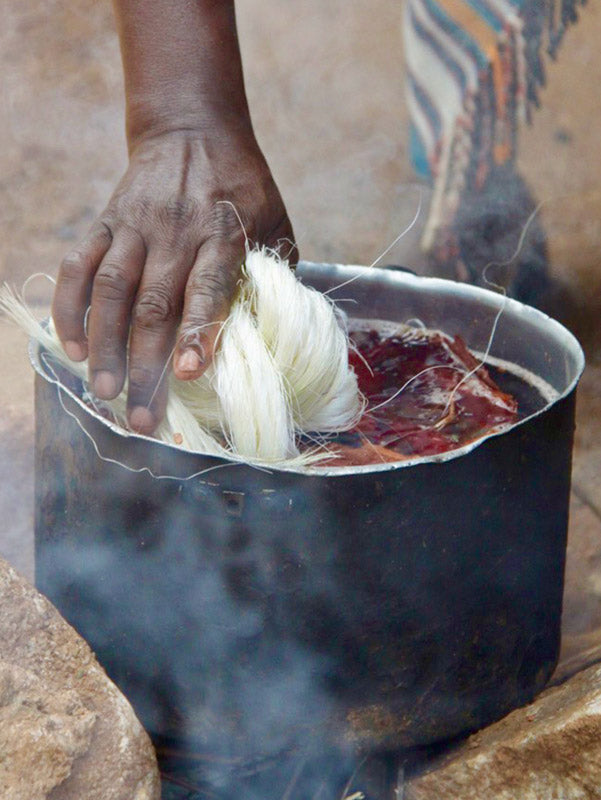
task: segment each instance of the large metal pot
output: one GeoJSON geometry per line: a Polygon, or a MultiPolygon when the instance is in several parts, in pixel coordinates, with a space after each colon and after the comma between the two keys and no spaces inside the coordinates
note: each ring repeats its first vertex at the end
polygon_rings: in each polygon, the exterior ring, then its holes
{"type": "Polygon", "coordinates": [[[405,747],[449,738],[497,719],[538,692],[553,671],[558,652],[573,434],[575,388],[583,367],[582,349],[567,330],[536,310],[478,288],[386,270],[304,264],[298,269],[302,279],[324,291],[356,277],[338,294],[356,302],[343,308],[356,317],[401,321],[418,316],[427,326],[461,334],[473,350],[484,351],[498,310],[505,301],[490,354],[522,366],[551,385],[558,395],[511,429],[440,457],[366,467],[261,470],[186,453],[140,436],[124,434],[50,380],[36,349],[31,350],[36,374],[36,557],[38,586],[89,641],[109,673],[128,696],[151,734],[183,738],[228,755],[275,751],[316,732],[334,743],[354,742],[369,748],[405,747]]]}

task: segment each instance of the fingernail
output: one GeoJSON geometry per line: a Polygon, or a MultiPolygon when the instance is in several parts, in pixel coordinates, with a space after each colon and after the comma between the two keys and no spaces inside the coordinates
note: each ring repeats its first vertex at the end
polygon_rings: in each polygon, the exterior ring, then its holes
{"type": "Polygon", "coordinates": [[[132,410],[129,415],[129,420],[131,428],[138,433],[149,434],[153,432],[156,424],[153,414],[145,407],[138,406],[133,409],[132,410]]]}
{"type": "Polygon", "coordinates": [[[66,341],[64,344],[64,349],[66,354],[71,361],[77,362],[81,361],[85,359],[87,354],[85,348],[77,342],[73,341],[66,341]]]}
{"type": "Polygon", "coordinates": [[[116,380],[113,374],[107,371],[99,371],[94,375],[93,384],[94,393],[101,399],[113,399],[117,393],[117,387],[116,380]]]}
{"type": "Polygon", "coordinates": [[[182,372],[195,373],[202,367],[203,361],[198,353],[192,349],[186,349],[178,358],[177,367],[182,372]]]}

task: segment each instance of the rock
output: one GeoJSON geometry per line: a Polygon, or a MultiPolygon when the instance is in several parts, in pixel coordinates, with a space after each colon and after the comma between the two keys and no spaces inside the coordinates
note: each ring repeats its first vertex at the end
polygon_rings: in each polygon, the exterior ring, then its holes
{"type": "Polygon", "coordinates": [[[43,797],[67,778],[71,772],[74,761],[90,748],[96,715],[83,705],[77,692],[70,690],[54,690],[32,673],[5,662],[0,663],[0,788],[14,800],[27,800],[32,797],[43,797]]]}
{"type": "Polygon", "coordinates": [[[426,773],[413,777],[405,786],[404,800],[544,800],[591,800],[601,797],[601,665],[583,671],[563,684],[546,691],[533,703],[510,714],[501,721],[474,735],[440,760],[429,765],[426,773]]]}
{"type": "Polygon", "coordinates": [[[160,784],[155,755],[149,739],[128,703],[97,663],[89,647],[63,619],[50,603],[28,584],[4,561],[0,559],[0,795],[3,800],[154,800],[160,799],[160,784]]]}

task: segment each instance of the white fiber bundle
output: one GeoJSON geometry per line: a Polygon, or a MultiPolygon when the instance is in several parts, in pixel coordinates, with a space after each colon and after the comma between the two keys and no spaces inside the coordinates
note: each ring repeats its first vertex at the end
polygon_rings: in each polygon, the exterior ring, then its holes
{"type": "Polygon", "coordinates": [[[355,373],[348,367],[348,340],[342,329],[341,320],[332,302],[318,292],[301,284],[290,270],[282,267],[283,263],[256,250],[248,254],[246,269],[255,306],[256,322],[261,337],[272,354],[277,368],[286,379],[296,430],[330,432],[348,429],[356,421],[362,409],[359,398],[355,373]]]}
{"type": "Polygon", "coordinates": [[[248,303],[243,301],[235,304],[224,327],[215,366],[215,373],[212,384],[219,399],[224,421],[223,432],[233,452],[252,456],[264,461],[275,461],[297,455],[298,451],[295,444],[293,423],[283,378],[258,330],[248,303]]]}
{"type": "MultiPolygon", "coordinates": [[[[213,363],[200,379],[188,382],[169,377],[169,394],[165,418],[155,433],[156,438],[187,450],[256,463],[301,466],[317,462],[330,453],[316,449],[299,454],[298,439],[303,434],[328,434],[350,429],[357,423],[365,406],[354,372],[348,363],[348,338],[340,317],[332,302],[315,290],[300,283],[284,261],[270,251],[262,249],[248,252],[237,296],[220,332],[213,363]]],[[[88,362],[71,362],[64,352],[51,322],[47,329],[37,321],[22,299],[6,285],[0,291],[0,307],[31,337],[37,340],[57,362],[86,383],[88,362]]],[[[95,401],[112,412],[117,422],[126,428],[126,391],[127,386],[114,401],[95,401]]]]}

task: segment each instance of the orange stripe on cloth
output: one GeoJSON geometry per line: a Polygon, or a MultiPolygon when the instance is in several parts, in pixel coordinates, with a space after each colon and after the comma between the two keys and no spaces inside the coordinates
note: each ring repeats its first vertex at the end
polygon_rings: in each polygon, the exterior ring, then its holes
{"type": "MultiPolygon", "coordinates": [[[[460,28],[470,35],[488,59],[492,70],[494,92],[498,119],[505,121],[507,105],[507,86],[499,49],[500,45],[498,35],[472,7],[462,0],[438,0],[439,5],[460,28]]],[[[511,148],[509,142],[501,142],[494,145],[495,160],[501,163],[511,156],[511,148]]]]}

